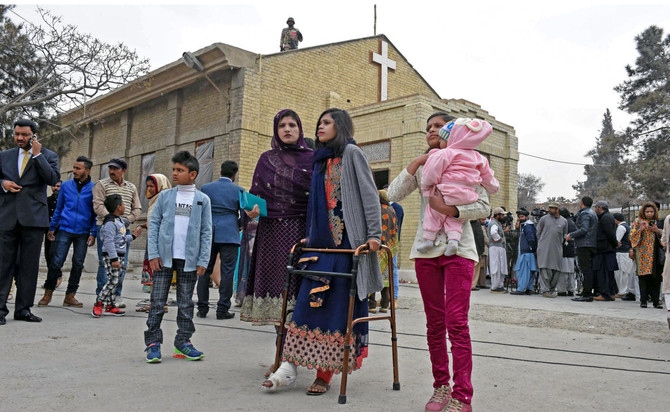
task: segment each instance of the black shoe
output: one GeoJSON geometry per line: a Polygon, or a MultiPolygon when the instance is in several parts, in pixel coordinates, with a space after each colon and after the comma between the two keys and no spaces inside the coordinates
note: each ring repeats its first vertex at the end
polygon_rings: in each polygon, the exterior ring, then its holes
{"type": "Polygon", "coordinates": [[[4,315],[0,315],[0,325],[5,325],[6,323],[6,317],[4,315]]]}
{"type": "Polygon", "coordinates": [[[206,318],[207,314],[208,313],[198,310],[196,314],[198,316],[196,317],[202,318],[206,318]]]}
{"type": "Polygon", "coordinates": [[[647,308],[647,302],[641,302],[640,307],[643,308],[647,308]]]}
{"type": "Polygon", "coordinates": [[[568,293],[566,292],[560,292],[556,295],[558,296],[562,296],[563,297],[568,296],[568,293]]]}
{"type": "Polygon", "coordinates": [[[581,302],[593,302],[593,297],[586,297],[583,296],[579,297],[571,299],[572,301],[581,302]]]}
{"type": "Polygon", "coordinates": [[[235,317],[235,313],[234,313],[227,311],[225,312],[216,314],[216,318],[219,320],[226,319],[231,319],[235,317]]]}
{"type": "Polygon", "coordinates": [[[636,299],[634,294],[628,293],[630,294],[626,294],[623,298],[622,296],[621,300],[626,301],[635,301],[636,299]]]}
{"type": "Polygon", "coordinates": [[[533,293],[534,292],[530,289],[527,289],[525,292],[526,295],[532,295],[533,293]]]}
{"type": "Polygon", "coordinates": [[[30,312],[27,312],[23,314],[18,316],[16,314],[14,317],[15,320],[19,320],[29,322],[41,322],[42,320],[43,319],[35,315],[30,312]]]}
{"type": "Polygon", "coordinates": [[[654,308],[659,309],[663,309],[663,305],[659,302],[654,302],[656,303],[653,303],[654,308]]]}
{"type": "Polygon", "coordinates": [[[574,292],[570,291],[568,291],[567,294],[567,296],[571,297],[574,296],[574,292]]]}
{"type": "Polygon", "coordinates": [[[490,287],[485,285],[479,285],[478,287],[481,289],[490,289],[490,287]]]}
{"type": "Polygon", "coordinates": [[[526,292],[524,291],[513,291],[509,293],[512,295],[526,295],[526,292]]]}

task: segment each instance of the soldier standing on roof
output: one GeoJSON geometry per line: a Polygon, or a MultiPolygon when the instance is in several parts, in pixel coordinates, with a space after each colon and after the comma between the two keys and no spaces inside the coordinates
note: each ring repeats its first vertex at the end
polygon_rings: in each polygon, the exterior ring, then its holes
{"type": "Polygon", "coordinates": [[[302,41],[303,37],[300,31],[294,26],[295,22],[293,18],[289,17],[287,21],[288,27],[283,29],[282,30],[280,41],[280,50],[283,51],[297,49],[298,47],[298,43],[302,41]]]}

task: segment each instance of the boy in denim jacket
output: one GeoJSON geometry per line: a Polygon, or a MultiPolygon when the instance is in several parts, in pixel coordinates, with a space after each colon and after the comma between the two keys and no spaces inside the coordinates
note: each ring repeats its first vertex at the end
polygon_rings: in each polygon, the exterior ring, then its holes
{"type": "Polygon", "coordinates": [[[125,312],[117,307],[114,303],[113,297],[119,281],[126,250],[127,244],[140,235],[142,229],[139,225],[132,233],[127,233],[126,225],[121,217],[125,212],[125,207],[121,196],[117,194],[106,196],[104,203],[105,208],[109,213],[104,219],[101,229],[101,236],[103,256],[103,261],[107,274],[108,280],[98,296],[92,310],[92,315],[97,318],[103,315],[124,316],[125,312]]]}
{"type": "Polygon", "coordinates": [[[199,171],[199,164],[196,158],[187,151],[175,153],[172,159],[173,165],[172,176],[174,187],[159,193],[150,218],[148,241],[148,256],[153,274],[153,286],[145,336],[146,352],[146,363],[161,363],[160,346],[163,342],[163,334],[160,327],[164,313],[164,308],[173,275],[176,271],[177,287],[177,333],[174,340],[174,357],[195,360],[201,359],[204,355],[191,344],[190,340],[195,330],[193,322],[194,305],[192,298],[197,279],[204,274],[209,261],[212,241],[211,203],[209,197],[197,189],[194,183],[199,171]]]}

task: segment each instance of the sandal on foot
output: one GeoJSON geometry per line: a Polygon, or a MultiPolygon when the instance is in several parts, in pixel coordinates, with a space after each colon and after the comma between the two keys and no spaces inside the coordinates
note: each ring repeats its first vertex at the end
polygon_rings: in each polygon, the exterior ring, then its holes
{"type": "Polygon", "coordinates": [[[269,378],[273,373],[273,367],[271,367],[264,373],[264,377],[266,378],[269,378]]]}
{"type": "Polygon", "coordinates": [[[330,385],[328,384],[323,380],[319,378],[316,378],[314,382],[309,386],[306,392],[307,395],[312,396],[319,396],[324,394],[330,389],[330,385]],[[316,390],[318,389],[324,389],[322,390],[316,390]]]}
{"type": "Polygon", "coordinates": [[[146,312],[148,313],[151,306],[152,305],[148,304],[147,305],[136,308],[136,312],[146,312]]]}
{"type": "Polygon", "coordinates": [[[292,386],[295,382],[297,376],[290,376],[285,374],[285,371],[279,370],[276,372],[271,374],[268,379],[263,382],[261,388],[268,392],[272,392],[276,391],[280,388],[292,386]],[[272,386],[265,386],[269,382],[272,386]]]}

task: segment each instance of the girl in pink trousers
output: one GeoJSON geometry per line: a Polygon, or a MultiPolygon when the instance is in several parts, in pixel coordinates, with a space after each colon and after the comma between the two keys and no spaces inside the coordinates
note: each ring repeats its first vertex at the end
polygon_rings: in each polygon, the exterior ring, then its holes
{"type": "MultiPolygon", "coordinates": [[[[439,149],[432,149],[423,169],[421,183],[422,193],[425,198],[430,198],[436,188],[442,195],[446,205],[466,205],[477,201],[478,197],[475,187],[482,185],[490,195],[499,191],[499,182],[495,179],[493,170],[489,166],[487,159],[474,149],[492,133],[492,127],[488,122],[478,119],[458,118],[445,125],[439,132],[441,140],[439,149]]],[[[438,233],[442,228],[448,240],[444,255],[449,256],[456,254],[462,233],[463,220],[442,214],[427,206],[425,212],[423,224],[423,238],[417,248],[420,253],[433,247],[438,233]]]]}

